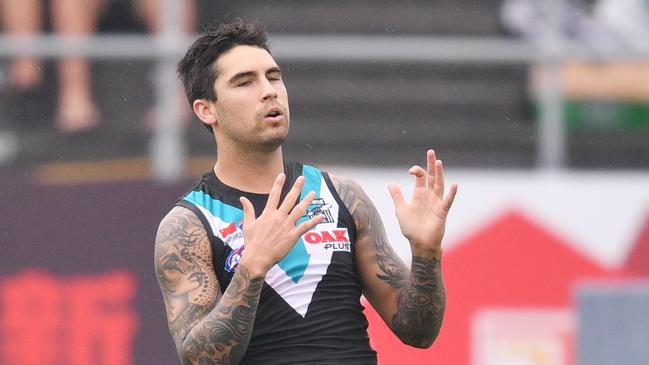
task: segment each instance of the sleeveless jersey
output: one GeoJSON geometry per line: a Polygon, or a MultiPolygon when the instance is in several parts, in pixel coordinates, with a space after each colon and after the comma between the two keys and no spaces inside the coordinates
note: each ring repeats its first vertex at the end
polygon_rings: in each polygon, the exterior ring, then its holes
{"type": "MultiPolygon", "coordinates": [[[[250,342],[241,364],[376,364],[376,352],[370,347],[367,332],[367,323],[360,300],[362,286],[354,258],[356,230],[352,216],[340,198],[327,174],[314,167],[285,160],[284,165],[286,177],[281,199],[287,194],[298,176],[303,175],[306,179],[301,198],[313,190],[317,195],[298,224],[317,213],[325,215],[323,221],[300,238],[290,252],[268,272],[262,290],[250,342]]],[[[238,197],[245,196],[252,202],[258,217],[264,208],[269,195],[244,192],[224,185],[210,169],[194,188],[178,201],[177,205],[190,209],[199,217],[207,232],[211,245],[214,267],[222,293],[226,290],[236,270],[244,245],[242,228],[243,212],[238,197]]]]}

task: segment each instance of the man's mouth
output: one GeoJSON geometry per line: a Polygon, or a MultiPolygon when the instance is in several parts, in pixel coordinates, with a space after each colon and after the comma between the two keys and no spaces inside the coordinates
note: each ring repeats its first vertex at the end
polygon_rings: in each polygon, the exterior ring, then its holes
{"type": "Polygon", "coordinates": [[[274,118],[282,115],[282,113],[278,110],[274,109],[267,113],[265,117],[270,118],[274,118]]]}
{"type": "Polygon", "coordinates": [[[278,122],[282,120],[283,116],[282,112],[278,109],[273,108],[264,116],[264,120],[270,122],[278,122]]]}

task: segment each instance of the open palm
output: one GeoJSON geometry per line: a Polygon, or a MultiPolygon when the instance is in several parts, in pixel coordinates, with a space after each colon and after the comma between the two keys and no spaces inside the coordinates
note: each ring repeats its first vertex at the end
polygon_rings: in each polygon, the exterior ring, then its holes
{"type": "Polygon", "coordinates": [[[417,165],[409,169],[409,173],[415,177],[415,184],[411,201],[407,203],[400,188],[394,184],[387,185],[395,205],[396,214],[402,234],[409,240],[414,254],[418,252],[425,252],[437,255],[441,250],[441,242],[444,234],[446,219],[457,192],[457,184],[452,184],[449,192],[444,198],[444,174],[442,160],[437,160],[434,150],[427,150],[427,171],[417,165]]]}

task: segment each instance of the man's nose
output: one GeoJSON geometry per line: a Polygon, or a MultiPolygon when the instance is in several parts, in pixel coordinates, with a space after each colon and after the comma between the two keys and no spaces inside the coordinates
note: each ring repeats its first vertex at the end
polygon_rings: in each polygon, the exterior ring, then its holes
{"type": "Polygon", "coordinates": [[[269,80],[265,80],[263,83],[263,100],[269,100],[276,99],[278,95],[277,91],[273,85],[271,84],[269,80]]]}

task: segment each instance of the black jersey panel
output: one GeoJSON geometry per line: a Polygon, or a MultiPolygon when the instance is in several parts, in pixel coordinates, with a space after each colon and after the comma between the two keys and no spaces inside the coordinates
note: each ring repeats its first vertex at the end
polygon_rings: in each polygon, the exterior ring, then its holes
{"type": "MultiPolygon", "coordinates": [[[[317,195],[302,219],[307,219],[315,214],[323,214],[325,219],[297,241],[298,251],[290,253],[268,273],[261,294],[250,342],[241,364],[376,364],[376,353],[370,347],[367,332],[367,323],[360,301],[362,286],[354,258],[354,245],[356,238],[356,228],[351,215],[335,190],[328,175],[313,167],[285,160],[286,181],[283,188],[282,197],[286,195],[299,175],[308,178],[301,196],[306,195],[308,189],[315,190],[317,195]]],[[[212,261],[222,292],[226,290],[236,269],[240,255],[245,249],[242,226],[243,217],[239,197],[244,196],[251,201],[258,216],[264,210],[268,195],[249,193],[227,186],[217,178],[213,171],[209,171],[177,204],[188,208],[198,215],[208,232],[212,249],[212,261]]]]}

